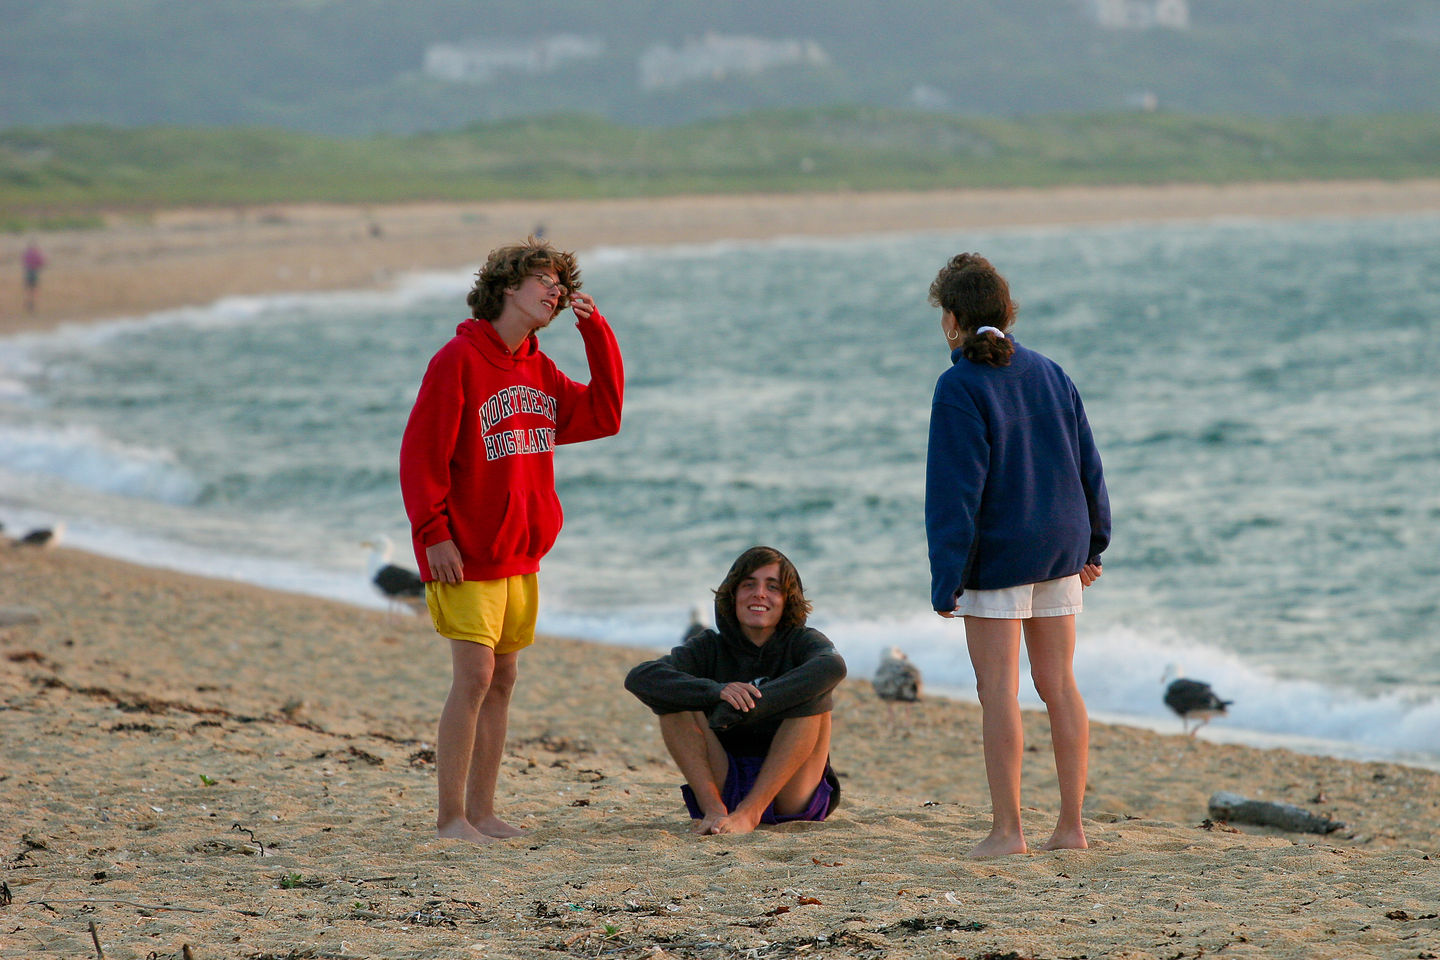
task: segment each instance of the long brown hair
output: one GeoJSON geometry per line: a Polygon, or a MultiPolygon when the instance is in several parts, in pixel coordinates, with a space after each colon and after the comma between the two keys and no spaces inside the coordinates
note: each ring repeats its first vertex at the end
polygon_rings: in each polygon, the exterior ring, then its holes
{"type": "Polygon", "coordinates": [[[953,315],[962,334],[960,345],[967,360],[992,366],[1007,366],[1014,354],[1014,343],[1007,338],[988,331],[982,335],[975,331],[989,325],[1007,333],[1013,324],[1017,310],[1006,281],[986,258],[977,253],[961,253],[951,258],[939,272],[930,287],[929,302],[953,315]]]}
{"type": "Polygon", "coordinates": [[[725,621],[735,622],[735,594],[741,581],[759,569],[772,563],[778,564],[781,585],[784,596],[784,607],[776,632],[783,632],[804,626],[813,605],[805,598],[803,584],[793,563],[778,550],[767,546],[754,546],[743,553],[735,560],[721,585],[715,590],[717,623],[725,621]]]}

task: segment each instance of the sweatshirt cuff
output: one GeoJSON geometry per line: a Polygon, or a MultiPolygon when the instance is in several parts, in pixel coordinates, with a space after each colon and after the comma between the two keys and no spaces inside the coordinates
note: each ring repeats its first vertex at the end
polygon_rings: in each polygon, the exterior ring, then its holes
{"type": "Polygon", "coordinates": [[[744,718],[744,714],[727,702],[722,701],[708,712],[708,722],[711,729],[715,731],[725,731],[736,725],[744,718]]]}
{"type": "Polygon", "coordinates": [[[427,548],[454,538],[448,523],[448,519],[443,517],[436,517],[418,532],[419,539],[422,545],[427,548]]]}

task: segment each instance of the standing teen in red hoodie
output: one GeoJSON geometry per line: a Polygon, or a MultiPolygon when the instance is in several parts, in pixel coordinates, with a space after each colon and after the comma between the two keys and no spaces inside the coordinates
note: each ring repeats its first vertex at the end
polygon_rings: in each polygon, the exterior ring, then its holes
{"type": "Polygon", "coordinates": [[[623,388],[623,364],[613,333],[589,296],[579,292],[580,274],[573,255],[532,238],[492,251],[467,299],[474,316],[458,325],[456,336],[437,352],[426,370],[401,443],[400,481],[428,606],[438,632],[450,640],[454,678],[439,723],[436,754],[438,775],[437,835],[485,843],[523,833],[495,815],[494,799],[519,651],[533,642],[538,604],[537,571],[561,528],[562,510],[554,487],[554,446],[614,435],[620,428],[623,388]],[[588,385],[569,380],[540,349],[536,335],[568,304],[574,309],[592,378],[588,385]]]}

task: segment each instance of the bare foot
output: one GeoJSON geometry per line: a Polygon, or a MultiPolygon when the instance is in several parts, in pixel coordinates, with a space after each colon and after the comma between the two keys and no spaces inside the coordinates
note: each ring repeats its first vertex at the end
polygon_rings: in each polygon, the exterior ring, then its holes
{"type": "Polygon", "coordinates": [[[484,845],[496,842],[494,838],[484,835],[463,818],[437,826],[437,837],[444,838],[462,839],[478,845],[484,845]]]}
{"type": "Polygon", "coordinates": [[[510,824],[493,815],[474,821],[470,824],[475,830],[489,838],[500,839],[507,839],[526,835],[526,831],[510,824]]]}
{"type": "Polygon", "coordinates": [[[736,811],[716,821],[706,832],[710,834],[741,834],[753,832],[760,822],[760,814],[753,815],[742,813],[737,807],[736,811]]]}
{"type": "Polygon", "coordinates": [[[987,838],[968,852],[967,856],[971,858],[983,858],[1024,854],[1029,853],[1023,835],[1017,835],[999,834],[992,832],[987,838]]]}
{"type": "Polygon", "coordinates": [[[1087,849],[1089,844],[1082,828],[1070,828],[1062,829],[1057,827],[1055,832],[1042,848],[1046,850],[1073,849],[1087,849]]]}

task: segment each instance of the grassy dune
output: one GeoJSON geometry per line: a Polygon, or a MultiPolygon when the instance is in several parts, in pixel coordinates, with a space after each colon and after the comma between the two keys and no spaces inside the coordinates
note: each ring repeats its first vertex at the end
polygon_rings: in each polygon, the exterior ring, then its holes
{"type": "Polygon", "coordinates": [[[345,139],[267,129],[117,128],[90,126],[0,131],[0,223],[11,227],[80,224],[100,210],[139,210],[190,205],[248,205],[289,202],[475,201],[514,198],[586,198],[711,193],[1000,187],[1365,178],[1394,179],[1440,175],[1440,116],[1342,117],[1276,120],[1133,113],[1015,119],[971,118],[860,108],[761,112],[679,127],[629,127],[586,116],[556,116],[487,124],[444,133],[345,139]]]}

